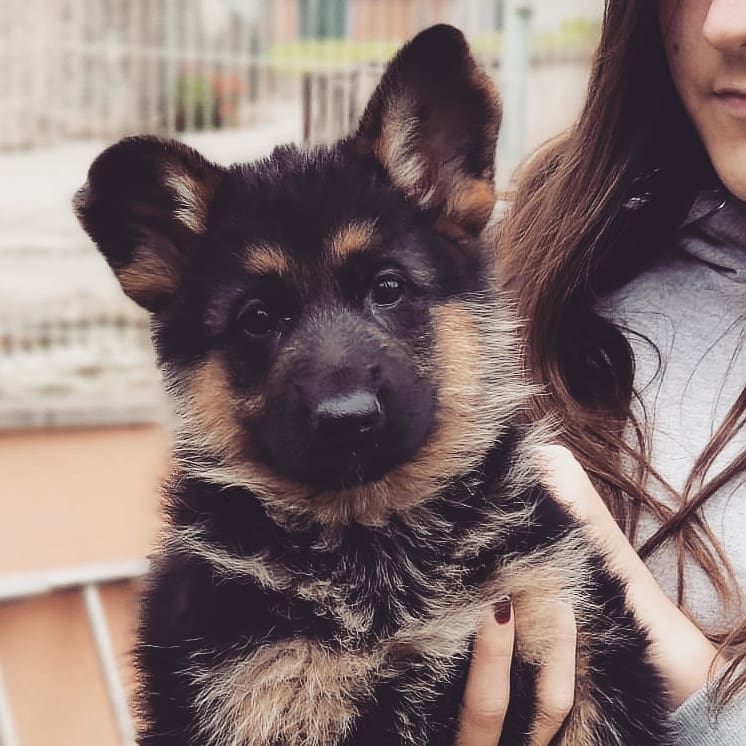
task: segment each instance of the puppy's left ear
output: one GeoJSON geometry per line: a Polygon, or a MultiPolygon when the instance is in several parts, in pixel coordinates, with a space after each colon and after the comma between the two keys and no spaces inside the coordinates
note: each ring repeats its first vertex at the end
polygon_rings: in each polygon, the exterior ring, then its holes
{"type": "Polygon", "coordinates": [[[476,235],[483,229],[491,213],[495,199],[494,186],[495,152],[502,111],[497,91],[485,72],[478,67],[461,32],[451,26],[439,25],[425,30],[403,47],[390,64],[367,106],[353,141],[361,149],[371,154],[382,164],[394,185],[423,208],[438,214],[438,224],[450,232],[476,235]]]}
{"type": "Polygon", "coordinates": [[[126,294],[149,311],[156,313],[168,308],[181,289],[185,267],[200,248],[206,228],[211,202],[225,174],[223,169],[205,160],[195,151],[179,142],[151,137],[126,138],[110,147],[97,158],[89,170],[87,183],[75,194],[74,208],[79,220],[112,268],[126,294]]]}

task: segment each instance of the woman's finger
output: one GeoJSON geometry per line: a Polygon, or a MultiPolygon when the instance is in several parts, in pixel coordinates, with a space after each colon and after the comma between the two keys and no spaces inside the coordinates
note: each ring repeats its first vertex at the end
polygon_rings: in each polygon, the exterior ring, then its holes
{"type": "Polygon", "coordinates": [[[531,746],[547,746],[558,732],[571,709],[574,701],[577,636],[577,629],[574,613],[569,603],[560,603],[551,621],[555,636],[555,644],[548,652],[548,656],[538,675],[536,686],[536,714],[532,729],[530,741],[531,746]]]}
{"type": "Polygon", "coordinates": [[[475,643],[463,700],[457,746],[497,746],[510,697],[510,674],[515,632],[513,612],[510,600],[507,596],[498,600],[493,613],[486,616],[479,629],[475,643]]]}

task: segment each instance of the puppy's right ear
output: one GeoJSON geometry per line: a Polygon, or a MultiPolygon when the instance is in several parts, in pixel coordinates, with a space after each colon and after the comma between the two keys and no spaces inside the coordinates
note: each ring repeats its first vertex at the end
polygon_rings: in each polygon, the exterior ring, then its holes
{"type": "Polygon", "coordinates": [[[78,219],[113,269],[125,293],[151,313],[165,308],[180,287],[185,264],[196,249],[206,228],[209,208],[218,186],[226,172],[183,144],[151,137],[126,138],[103,152],[91,166],[86,184],[77,192],[73,204],[78,219]]]}
{"type": "Polygon", "coordinates": [[[451,26],[437,25],[421,32],[401,49],[390,63],[363,114],[352,142],[359,149],[378,160],[395,186],[420,207],[438,216],[436,224],[451,236],[478,235],[486,225],[494,205],[495,151],[502,113],[499,96],[491,80],[476,62],[462,33],[451,26]]]}

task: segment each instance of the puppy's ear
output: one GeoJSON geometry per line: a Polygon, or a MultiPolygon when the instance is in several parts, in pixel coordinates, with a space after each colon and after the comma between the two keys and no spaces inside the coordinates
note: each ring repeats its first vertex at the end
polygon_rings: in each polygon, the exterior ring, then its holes
{"type": "Polygon", "coordinates": [[[353,140],[359,147],[375,156],[384,167],[393,183],[424,209],[437,212],[440,225],[475,235],[485,226],[494,204],[494,166],[497,137],[501,119],[501,104],[496,90],[488,77],[477,65],[461,32],[451,26],[439,25],[425,30],[404,46],[390,64],[367,106],[353,140]]]}
{"type": "Polygon", "coordinates": [[[74,208],[78,218],[114,271],[125,293],[148,310],[157,311],[166,307],[180,287],[185,263],[198,246],[200,237],[205,231],[209,207],[218,185],[226,171],[201,157],[197,152],[177,142],[150,137],[126,138],[103,152],[91,166],[86,183],[74,197],[74,208]]]}

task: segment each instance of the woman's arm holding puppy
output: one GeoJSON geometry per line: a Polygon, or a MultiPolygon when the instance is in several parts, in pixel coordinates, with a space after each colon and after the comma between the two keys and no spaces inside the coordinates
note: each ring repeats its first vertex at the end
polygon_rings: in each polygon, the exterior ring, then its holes
{"type": "Polygon", "coordinates": [[[604,552],[611,567],[627,584],[627,599],[637,618],[648,631],[651,641],[651,652],[654,662],[665,678],[673,707],[680,705],[690,696],[705,685],[711,672],[720,669],[725,661],[716,658],[716,649],[699,629],[665,594],[631,545],[606,507],[581,466],[566,448],[554,444],[543,450],[547,487],[572,513],[586,525],[589,535],[604,552]]]}
{"type": "MultiPolygon", "coordinates": [[[[672,706],[677,707],[706,684],[711,671],[720,668],[725,661],[716,658],[716,650],[699,629],[664,594],[613,518],[582,468],[569,451],[562,446],[548,446],[543,453],[547,487],[578,518],[586,525],[590,536],[605,553],[611,567],[627,583],[627,598],[637,617],[650,633],[652,658],[667,682],[672,706]]],[[[494,746],[499,739],[509,698],[509,676],[514,636],[512,610],[509,605],[510,616],[497,614],[485,619],[478,634],[463,703],[458,746],[494,746]]],[[[558,629],[557,642],[537,682],[537,713],[530,746],[546,746],[558,731],[572,706],[575,653],[575,622],[571,608],[559,607],[553,625],[558,629]]]]}

